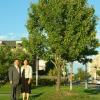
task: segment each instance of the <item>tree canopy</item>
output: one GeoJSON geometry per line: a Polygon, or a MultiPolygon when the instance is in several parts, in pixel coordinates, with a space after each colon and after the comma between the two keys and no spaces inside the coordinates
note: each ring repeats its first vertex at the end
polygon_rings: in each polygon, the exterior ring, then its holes
{"type": "Polygon", "coordinates": [[[47,54],[52,61],[57,69],[58,82],[58,89],[59,87],[61,73],[60,72],[62,65],[64,65],[63,62],[65,60],[68,62],[72,62],[78,59],[79,58],[84,58],[81,56],[86,55],[84,56],[88,55],[84,52],[90,51],[95,50],[96,46],[95,46],[98,42],[96,39],[96,24],[97,18],[94,13],[95,12],[94,8],[87,3],[87,0],[44,0],[40,0],[38,4],[31,4],[30,8],[29,9],[29,17],[27,21],[27,29],[29,33],[29,37],[32,44],[32,49],[33,47],[36,52],[39,50],[43,50],[44,50],[44,52],[42,51],[47,57],[47,54]],[[40,45],[35,46],[35,44],[37,44],[40,43],[42,44],[40,45]],[[42,45],[44,47],[41,47],[42,49],[39,48],[42,45]],[[39,49],[38,50],[36,49],[34,48],[38,48],[39,49]]]}

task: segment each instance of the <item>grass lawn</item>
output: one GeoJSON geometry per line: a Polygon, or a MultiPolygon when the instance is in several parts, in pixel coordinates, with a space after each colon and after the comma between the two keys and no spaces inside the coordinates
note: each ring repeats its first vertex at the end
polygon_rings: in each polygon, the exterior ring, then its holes
{"type": "MultiPolygon", "coordinates": [[[[32,93],[30,97],[30,100],[100,100],[100,88],[96,89],[92,89],[84,90],[84,88],[79,86],[73,86],[73,91],[71,92],[69,91],[69,87],[67,86],[62,86],[61,89],[60,93],[59,93],[55,91],[55,87],[53,86],[46,86],[44,87],[40,87],[34,88],[32,89],[32,93]]],[[[10,100],[9,96],[10,97],[7,93],[11,93],[8,91],[10,91],[10,87],[9,84],[7,84],[3,86],[0,88],[0,100],[10,100]],[[4,92],[5,94],[5,95],[3,94],[4,92]]],[[[21,97],[20,100],[22,100],[21,97]]]]}

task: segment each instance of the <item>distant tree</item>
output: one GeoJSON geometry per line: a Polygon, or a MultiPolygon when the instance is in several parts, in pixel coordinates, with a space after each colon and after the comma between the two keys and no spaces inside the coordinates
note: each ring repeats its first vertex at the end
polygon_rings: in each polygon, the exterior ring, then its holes
{"type": "Polygon", "coordinates": [[[9,46],[1,45],[0,46],[0,80],[6,81],[7,79],[8,73],[7,75],[8,71],[8,68],[11,66],[12,62],[12,55],[11,48],[9,46]]]}
{"type": "Polygon", "coordinates": [[[77,74],[75,76],[77,80],[82,81],[85,79],[85,71],[81,68],[76,69],[78,70],[77,74]]]}
{"type": "Polygon", "coordinates": [[[25,59],[29,59],[27,60],[31,61],[31,55],[22,48],[23,49],[17,48],[14,49],[16,50],[12,50],[12,56],[13,60],[17,58],[18,59],[20,60],[21,64],[23,64],[23,60],[25,59]]]}
{"type": "Polygon", "coordinates": [[[76,73],[74,77],[75,77],[75,81],[80,81],[80,82],[85,80],[87,76],[87,80],[88,79],[92,76],[90,74],[85,72],[86,71],[81,68],[78,68],[78,72],[76,73]]]}
{"type": "Polygon", "coordinates": [[[92,40],[91,44],[84,49],[84,51],[82,51],[77,60],[84,65],[85,65],[85,89],[89,88],[88,87],[88,83],[86,82],[88,82],[88,78],[87,67],[88,62],[91,62],[92,60],[92,56],[98,54],[98,51],[95,49],[98,47],[99,43],[97,39],[93,39],[95,40],[92,40]]]}

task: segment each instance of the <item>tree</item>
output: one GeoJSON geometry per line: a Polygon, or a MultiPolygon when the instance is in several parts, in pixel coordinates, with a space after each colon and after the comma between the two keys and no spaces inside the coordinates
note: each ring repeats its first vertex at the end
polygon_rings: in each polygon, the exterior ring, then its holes
{"type": "Polygon", "coordinates": [[[25,49],[15,48],[16,49],[12,50],[12,58],[15,59],[17,58],[18,59],[22,62],[21,63],[25,60],[23,59],[29,59],[31,62],[31,55],[27,52],[23,50],[25,49]]]}
{"type": "Polygon", "coordinates": [[[83,81],[85,78],[85,72],[82,68],[78,68],[78,71],[76,75],[75,74],[76,78],[80,81],[83,81]]]}
{"type": "MultiPolygon", "coordinates": [[[[95,25],[96,27],[96,18],[94,14],[94,8],[93,8],[89,6],[88,7],[87,0],[45,0],[40,0],[38,4],[37,5],[33,4],[31,6],[29,10],[29,18],[27,22],[27,28],[29,32],[30,37],[31,35],[35,37],[38,35],[40,36],[44,36],[47,42],[44,43],[46,43],[45,47],[47,48],[43,49],[46,55],[48,55],[51,60],[54,64],[57,70],[57,83],[56,88],[58,92],[60,90],[61,76],[61,69],[65,62],[64,61],[65,59],[68,63],[69,61],[72,69],[74,67],[73,66],[73,62],[79,57],[80,57],[82,52],[85,51],[86,48],[91,48],[91,45],[93,41],[96,37],[95,25]]],[[[72,81],[69,83],[72,84],[72,81]]],[[[34,41],[34,39],[31,40],[34,41]]],[[[37,41],[34,42],[37,43],[37,41]]],[[[40,38],[39,40],[41,40],[40,38]]],[[[43,43],[42,41],[41,43],[43,43]]],[[[72,70],[71,68],[71,72],[72,70]]],[[[72,71],[71,73],[72,75],[72,71]]]]}
{"type": "MultiPolygon", "coordinates": [[[[84,81],[85,79],[85,70],[81,69],[83,68],[78,68],[78,71],[76,75],[75,74],[76,79],[80,81],[84,81]]],[[[89,76],[89,75],[88,74],[88,76],[89,76]]]]}
{"type": "Polygon", "coordinates": [[[99,43],[97,39],[95,39],[91,42],[90,46],[87,46],[84,51],[82,51],[77,60],[84,65],[85,65],[85,89],[89,88],[88,87],[88,79],[87,66],[88,62],[91,62],[92,61],[92,57],[91,56],[98,54],[98,51],[94,49],[97,48],[99,43]]]}
{"type": "Polygon", "coordinates": [[[11,48],[9,46],[1,45],[0,46],[0,80],[3,80],[4,82],[8,80],[7,79],[8,74],[7,74],[9,66],[12,64],[12,57],[11,48]]]}
{"type": "Polygon", "coordinates": [[[29,54],[24,51],[22,50],[24,49],[17,48],[13,48],[7,45],[0,45],[0,80],[6,81],[7,79],[8,73],[7,75],[8,71],[8,68],[13,64],[14,60],[15,59],[19,59],[21,62],[22,65],[22,61],[26,58],[29,58],[31,56],[29,54]]]}

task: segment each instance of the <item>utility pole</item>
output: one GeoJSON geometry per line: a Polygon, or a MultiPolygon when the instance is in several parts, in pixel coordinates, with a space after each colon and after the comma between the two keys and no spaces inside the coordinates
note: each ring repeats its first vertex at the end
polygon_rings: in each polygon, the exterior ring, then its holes
{"type": "Polygon", "coordinates": [[[85,89],[89,88],[88,87],[88,83],[87,76],[87,62],[85,65],[85,89]]]}
{"type": "Polygon", "coordinates": [[[36,86],[38,86],[39,74],[38,72],[39,68],[39,59],[37,55],[36,57],[36,86]]]}
{"type": "Polygon", "coordinates": [[[70,91],[72,91],[72,87],[73,83],[72,85],[73,75],[73,62],[70,62],[70,91]]]}

